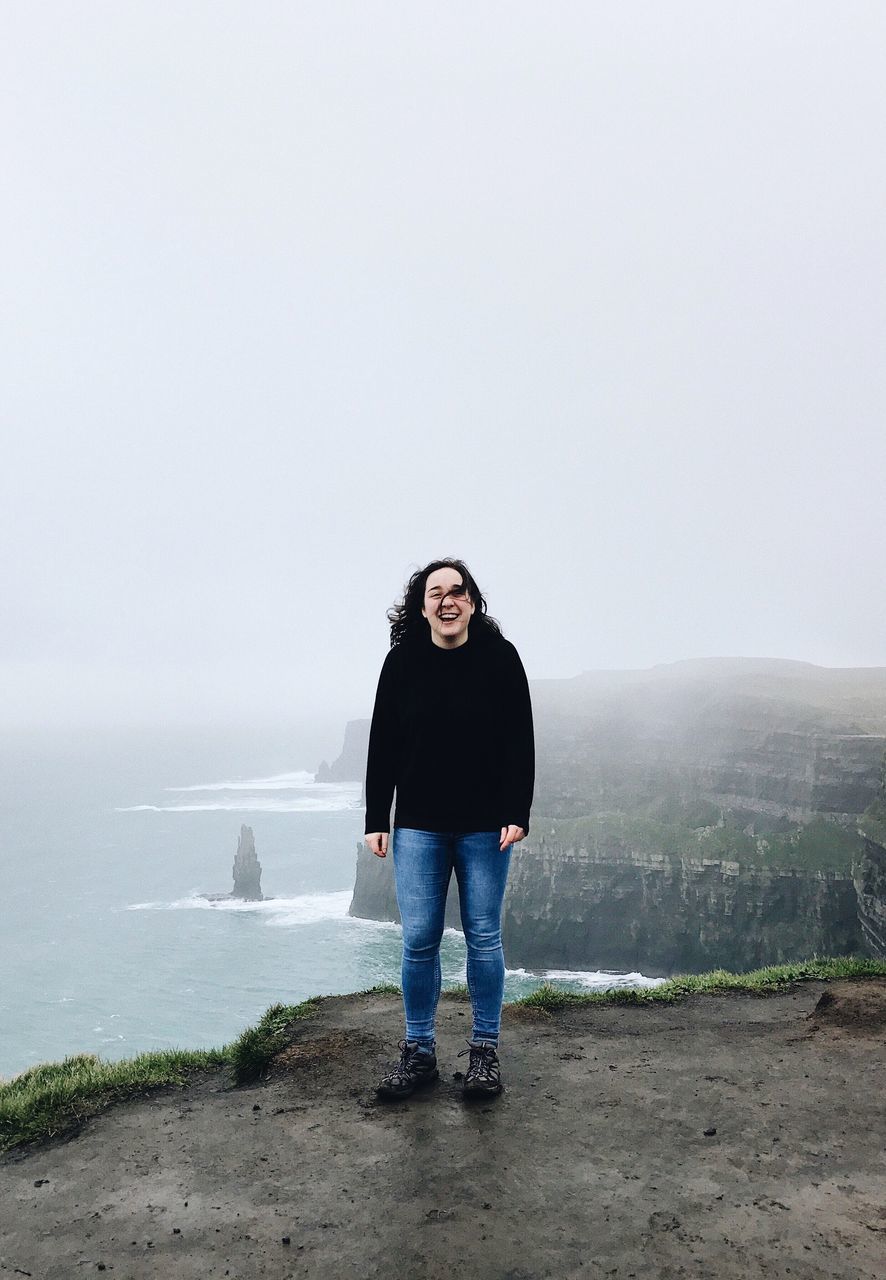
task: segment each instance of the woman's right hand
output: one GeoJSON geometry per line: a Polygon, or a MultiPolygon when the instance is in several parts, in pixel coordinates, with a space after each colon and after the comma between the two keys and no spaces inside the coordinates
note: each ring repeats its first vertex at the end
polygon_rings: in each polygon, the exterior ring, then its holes
{"type": "Polygon", "coordinates": [[[371,852],[377,856],[382,858],[386,857],[389,837],[389,832],[367,833],[364,838],[367,845],[371,852]]]}

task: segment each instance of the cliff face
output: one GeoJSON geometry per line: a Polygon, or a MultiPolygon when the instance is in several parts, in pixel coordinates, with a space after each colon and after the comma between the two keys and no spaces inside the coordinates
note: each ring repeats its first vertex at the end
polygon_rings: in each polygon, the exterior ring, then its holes
{"type": "Polygon", "coordinates": [[[864,851],[856,867],[854,879],[857,896],[859,923],[867,953],[877,958],[886,959],[886,846],[872,840],[865,840],[864,851]]]}
{"type": "Polygon", "coordinates": [[[864,841],[863,852],[855,867],[855,883],[858,899],[859,919],[869,953],[877,958],[886,959],[886,752],[881,763],[878,791],[872,803],[862,816],[859,829],[864,841]]]}
{"type": "Polygon", "coordinates": [[[322,760],[315,776],[315,782],[363,781],[365,776],[370,724],[370,720],[347,721],[345,728],[344,741],[341,753],[331,765],[322,760]]]}
{"type": "MultiPolygon", "coordinates": [[[[352,916],[365,919],[400,922],[400,914],[396,899],[392,854],[389,848],[386,858],[382,859],[371,853],[361,841],[356,847],[356,870],[354,891],[348,913],[352,916]]],[[[460,928],[457,909],[457,896],[454,875],[450,884],[445,925],[460,928]]]]}
{"type": "Polygon", "coordinates": [[[830,955],[848,954],[860,948],[855,889],[850,873],[747,866],[725,860],[680,858],[667,855],[565,847],[552,840],[522,849],[513,861],[503,917],[508,961],[532,967],[598,968],[641,972],[654,976],[724,967],[745,970],[767,964],[802,959],[814,952],[830,955]]]}
{"type": "Polygon", "coordinates": [[[590,706],[584,715],[556,716],[541,696],[537,714],[538,758],[538,801],[543,812],[569,818],[611,806],[629,810],[660,792],[707,799],[721,806],[741,808],[802,822],[825,813],[851,822],[870,802],[876,789],[879,761],[886,743],[883,733],[848,733],[844,720],[828,723],[831,716],[792,712],[770,701],[734,695],[726,697],[704,688],[687,701],[689,691],[649,690],[613,705],[590,706]]]}
{"type": "MultiPolygon", "coordinates": [[[[594,850],[572,847],[544,837],[514,846],[503,910],[503,942],[509,967],[633,970],[656,976],[726,967],[742,971],[766,964],[804,959],[814,952],[837,956],[862,949],[854,882],[849,871],[806,871],[784,867],[743,867],[731,861],[634,852],[626,849],[594,850]]],[[[390,855],[384,861],[358,847],[356,884],[350,914],[367,918],[399,921],[390,855]]],[[[461,929],[454,875],[447,902],[446,925],[461,929]]]]}
{"type": "MultiPolygon", "coordinates": [[[[877,781],[886,739],[886,669],[833,670],[787,661],[710,659],[638,671],[588,673],[573,680],[532,682],[537,742],[537,783],[532,836],[515,848],[502,916],[508,964],[540,968],[637,969],[651,975],[725,967],[744,970],[768,963],[860,951],[886,956],[886,773],[877,781]],[[874,813],[858,837],[858,815],[882,793],[880,819],[874,813]]],[[[360,850],[351,913],[372,918],[398,919],[390,864],[360,850]]],[[[455,891],[451,888],[446,923],[460,928],[455,891]]]]}

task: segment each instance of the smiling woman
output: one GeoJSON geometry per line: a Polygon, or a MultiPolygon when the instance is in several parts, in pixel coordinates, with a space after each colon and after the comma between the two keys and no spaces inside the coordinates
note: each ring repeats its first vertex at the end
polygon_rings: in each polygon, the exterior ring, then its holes
{"type": "Polygon", "coordinates": [[[468,637],[468,626],[476,608],[468,593],[461,573],[455,568],[445,566],[431,573],[426,581],[422,614],[430,624],[432,641],[440,647],[453,648],[465,643],[468,637]]]}
{"type": "Polygon", "coordinates": [[[504,978],[500,917],[512,845],[527,834],[534,781],[534,738],[528,682],[517,651],[487,614],[484,596],[463,561],[448,559],[433,561],[410,577],[402,601],[388,612],[392,644],[380,676],[371,726],[366,782],[366,843],[377,857],[387,856],[391,805],[397,792],[392,846],[396,891],[403,927],[402,985],[407,1029],[399,1062],[377,1087],[381,1097],[400,1098],[438,1077],[433,1029],[441,982],[439,951],[448,885],[455,869],[468,954],[467,975],[473,1010],[473,1030],[464,1090],[467,1097],[497,1095],[502,1087],[497,1054],[504,978]]]}

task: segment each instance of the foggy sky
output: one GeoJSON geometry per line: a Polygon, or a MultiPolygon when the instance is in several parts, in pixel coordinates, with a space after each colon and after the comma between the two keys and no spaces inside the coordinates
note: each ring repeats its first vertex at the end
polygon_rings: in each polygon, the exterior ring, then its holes
{"type": "Polygon", "coordinates": [[[464,556],[533,678],[719,654],[795,657],[827,665],[886,665],[884,475],[886,9],[879,3],[372,3],[48,3],[7,5],[0,65],[3,140],[0,518],[0,723],[152,723],[368,714],[387,640],[385,613],[413,568],[438,555],[464,556]]]}

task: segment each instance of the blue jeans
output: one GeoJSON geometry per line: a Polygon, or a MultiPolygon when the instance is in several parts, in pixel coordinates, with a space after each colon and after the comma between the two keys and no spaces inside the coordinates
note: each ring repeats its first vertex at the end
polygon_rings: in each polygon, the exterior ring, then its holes
{"type": "Polygon", "coordinates": [[[501,939],[501,910],[510,862],[511,845],[501,852],[499,830],[463,833],[436,832],[395,827],[392,842],[396,894],[403,927],[402,983],[407,1040],[434,1040],[435,1017],[441,986],[440,946],[448,886],[454,866],[459,892],[461,919],[467,945],[467,980],[473,1011],[472,1039],[498,1039],[504,986],[504,958],[501,939]]]}

